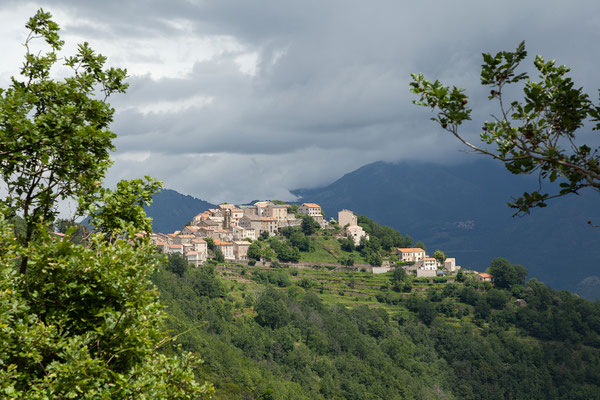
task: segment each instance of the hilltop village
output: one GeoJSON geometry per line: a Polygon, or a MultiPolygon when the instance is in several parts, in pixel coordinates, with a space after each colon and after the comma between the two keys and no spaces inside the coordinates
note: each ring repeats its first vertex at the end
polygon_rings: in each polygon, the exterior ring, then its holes
{"type": "MultiPolygon", "coordinates": [[[[225,203],[196,215],[182,230],[171,233],[153,233],[152,239],[158,248],[166,254],[178,253],[186,259],[189,264],[196,266],[204,265],[210,257],[211,250],[220,252],[225,261],[247,264],[256,262],[248,254],[251,244],[258,240],[278,236],[283,230],[300,229],[304,221],[317,225],[325,232],[340,240],[350,240],[356,247],[369,241],[369,236],[359,224],[357,217],[352,211],[344,209],[338,212],[337,220],[333,218],[327,220],[320,206],[315,203],[304,203],[300,205],[292,205],[270,201],[260,201],[250,205],[236,205],[225,203]]],[[[377,262],[359,265],[355,267],[377,273],[389,272],[394,265],[401,265],[406,272],[421,277],[434,277],[439,275],[454,274],[461,268],[453,258],[428,255],[425,249],[418,247],[394,248],[392,256],[377,262]]],[[[481,281],[491,281],[492,277],[487,274],[480,274],[475,277],[481,281]]],[[[341,261],[339,267],[347,267],[354,264],[341,261]]]]}

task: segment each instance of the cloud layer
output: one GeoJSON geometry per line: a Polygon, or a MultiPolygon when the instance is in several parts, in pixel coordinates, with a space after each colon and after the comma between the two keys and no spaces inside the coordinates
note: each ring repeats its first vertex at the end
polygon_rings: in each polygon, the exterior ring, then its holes
{"type": "MultiPolygon", "coordinates": [[[[115,163],[109,174],[109,182],[149,174],[165,180],[166,186],[214,202],[242,202],[262,198],[290,198],[289,189],[325,184],[351,170],[374,160],[425,160],[443,163],[464,161],[468,156],[456,151],[461,147],[429,121],[429,112],[412,105],[408,85],[411,72],[423,71],[427,76],[470,89],[477,122],[487,118],[494,111],[479,83],[480,53],[512,49],[524,39],[531,54],[539,53],[572,67],[574,80],[593,96],[600,85],[597,69],[599,54],[593,50],[600,35],[600,10],[595,1],[516,2],[492,3],[472,0],[459,2],[432,1],[408,2],[309,1],[297,2],[266,0],[253,2],[231,1],[115,1],[89,2],[58,0],[27,2],[7,1],[0,8],[0,33],[6,39],[1,43],[0,82],[3,88],[21,64],[24,22],[40,6],[53,13],[61,26],[68,51],[83,40],[108,57],[111,64],[127,68],[131,76],[129,93],[110,100],[118,112],[112,129],[118,134],[115,163]]],[[[475,136],[480,123],[465,127],[469,135],[475,136]]]]}

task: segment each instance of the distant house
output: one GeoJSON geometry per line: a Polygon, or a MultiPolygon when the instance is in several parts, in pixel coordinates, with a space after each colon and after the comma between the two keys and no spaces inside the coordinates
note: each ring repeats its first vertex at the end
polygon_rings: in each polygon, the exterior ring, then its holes
{"type": "Polygon", "coordinates": [[[323,217],[322,212],[320,205],[319,205],[315,203],[304,203],[298,207],[298,213],[308,215],[314,218],[320,217],[321,218],[323,217]]]}
{"type": "Polygon", "coordinates": [[[266,216],[269,217],[274,218],[278,221],[285,221],[287,218],[287,205],[280,205],[272,204],[267,206],[266,211],[266,216]]]}
{"type": "Polygon", "coordinates": [[[236,261],[243,261],[247,260],[247,254],[250,243],[246,241],[234,241],[233,244],[233,251],[234,257],[236,261]]]}
{"type": "Polygon", "coordinates": [[[169,254],[174,253],[178,253],[182,255],[184,254],[184,246],[181,244],[172,244],[166,246],[167,251],[169,254]]]}
{"type": "Polygon", "coordinates": [[[253,241],[257,238],[256,232],[254,229],[250,228],[244,228],[240,226],[234,226],[232,229],[233,236],[233,240],[243,240],[247,238],[253,241]]]}
{"type": "Polygon", "coordinates": [[[415,263],[417,269],[430,270],[436,271],[438,267],[437,259],[429,257],[425,257],[415,263]]]}
{"type": "Polygon", "coordinates": [[[181,234],[174,237],[172,243],[175,244],[190,244],[192,240],[196,238],[196,236],[195,235],[191,235],[181,234]]]}
{"type": "Polygon", "coordinates": [[[486,273],[480,273],[475,276],[476,281],[481,282],[488,282],[493,283],[493,275],[486,273]]]}
{"type": "Polygon", "coordinates": [[[444,267],[447,271],[452,272],[454,272],[461,268],[459,267],[461,266],[456,266],[456,263],[455,258],[446,258],[445,262],[444,263],[444,267]]]}
{"type": "Polygon", "coordinates": [[[361,226],[355,225],[349,225],[351,226],[347,226],[345,231],[347,236],[348,236],[353,239],[355,245],[359,245],[361,240],[361,238],[365,237],[368,241],[369,237],[361,226]]]}
{"type": "Polygon", "coordinates": [[[206,254],[203,254],[199,252],[193,251],[189,251],[185,256],[188,263],[193,265],[196,267],[198,267],[203,264],[206,260],[207,259],[206,254]]]}
{"type": "Polygon", "coordinates": [[[426,255],[425,250],[418,248],[396,248],[396,254],[400,257],[400,261],[405,262],[416,262],[422,260],[426,255]]]}
{"type": "Polygon", "coordinates": [[[181,234],[186,235],[197,235],[199,231],[199,227],[197,226],[186,226],[181,230],[181,234]]]}
{"type": "Polygon", "coordinates": [[[345,209],[344,209],[338,212],[338,223],[341,227],[358,225],[356,216],[352,211],[345,209]]]}
{"type": "Polygon", "coordinates": [[[214,243],[216,248],[220,250],[223,254],[226,260],[235,260],[235,257],[233,251],[233,243],[231,242],[225,242],[217,240],[215,240],[214,243]]]}
{"type": "Polygon", "coordinates": [[[271,236],[276,234],[279,226],[277,219],[269,217],[260,217],[252,215],[245,215],[241,220],[240,218],[239,226],[245,229],[252,229],[259,235],[264,231],[268,232],[271,236]]]}

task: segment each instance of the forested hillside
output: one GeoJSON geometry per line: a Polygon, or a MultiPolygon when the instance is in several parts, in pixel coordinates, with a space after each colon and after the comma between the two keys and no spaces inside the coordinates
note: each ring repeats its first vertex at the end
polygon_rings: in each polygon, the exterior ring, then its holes
{"type": "Polygon", "coordinates": [[[556,291],[534,279],[524,284],[506,284],[504,288],[478,283],[467,275],[461,275],[455,283],[446,278],[416,279],[399,272],[380,275],[357,272],[333,272],[316,266],[312,269],[263,268],[229,265],[185,268],[172,256],[171,262],[159,270],[153,278],[168,309],[167,323],[183,349],[200,353],[206,361],[200,378],[214,382],[219,399],[583,399],[599,398],[600,391],[600,306],[564,291],[556,291]]]}

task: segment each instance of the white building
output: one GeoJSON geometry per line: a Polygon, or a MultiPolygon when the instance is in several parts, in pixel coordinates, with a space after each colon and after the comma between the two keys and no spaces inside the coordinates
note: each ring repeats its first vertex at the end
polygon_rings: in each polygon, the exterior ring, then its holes
{"type": "Polygon", "coordinates": [[[359,245],[361,240],[361,238],[365,237],[368,241],[369,237],[361,226],[355,225],[350,225],[352,226],[347,226],[345,231],[347,236],[353,239],[355,245],[359,245]]]}

